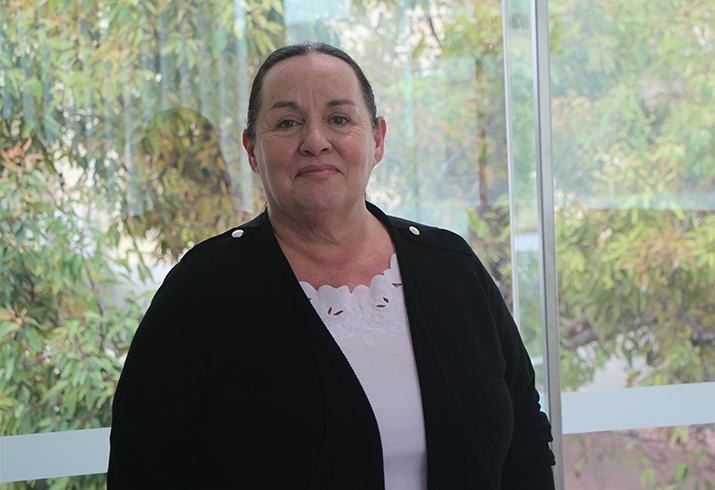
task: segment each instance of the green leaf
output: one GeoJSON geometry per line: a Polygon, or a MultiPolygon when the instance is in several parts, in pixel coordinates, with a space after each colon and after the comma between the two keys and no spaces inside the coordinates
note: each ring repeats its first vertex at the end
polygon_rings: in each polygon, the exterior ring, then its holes
{"type": "Polygon", "coordinates": [[[641,473],[640,482],[641,487],[645,487],[648,485],[652,487],[654,483],[655,477],[654,468],[648,468],[641,473]]]}
{"type": "Polygon", "coordinates": [[[676,470],[675,475],[675,479],[679,481],[687,482],[690,469],[690,465],[685,462],[681,462],[676,470]]]}

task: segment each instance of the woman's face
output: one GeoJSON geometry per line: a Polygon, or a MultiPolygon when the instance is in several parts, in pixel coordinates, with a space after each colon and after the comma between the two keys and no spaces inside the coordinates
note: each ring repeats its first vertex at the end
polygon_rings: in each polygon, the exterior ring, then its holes
{"type": "Polygon", "coordinates": [[[255,142],[249,141],[244,133],[243,141],[252,170],[259,174],[263,184],[271,213],[290,217],[327,211],[349,211],[363,202],[365,189],[372,169],[382,159],[386,126],[383,118],[379,118],[379,130],[373,130],[357,77],[350,66],[342,60],[329,55],[312,53],[306,56],[293,57],[278,63],[267,72],[263,82],[261,106],[257,117],[255,142]]]}

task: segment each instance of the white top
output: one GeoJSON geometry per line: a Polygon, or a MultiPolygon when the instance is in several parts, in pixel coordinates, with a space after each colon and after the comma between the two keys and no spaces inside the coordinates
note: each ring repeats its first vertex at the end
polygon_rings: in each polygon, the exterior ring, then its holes
{"type": "Polygon", "coordinates": [[[377,420],[382,444],[386,490],[427,490],[427,460],[423,413],[416,367],[405,307],[402,283],[396,255],[392,254],[390,268],[372,279],[370,286],[359,285],[351,293],[346,285],[336,289],[325,284],[317,291],[307,282],[300,282],[303,289],[353,369],[367,396],[377,420]]]}

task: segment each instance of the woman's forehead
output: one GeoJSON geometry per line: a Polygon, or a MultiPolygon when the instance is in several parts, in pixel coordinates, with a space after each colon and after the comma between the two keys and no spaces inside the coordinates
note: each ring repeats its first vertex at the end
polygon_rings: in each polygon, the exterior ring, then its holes
{"type": "Polygon", "coordinates": [[[288,101],[296,97],[301,98],[307,94],[311,94],[331,99],[336,97],[340,99],[353,98],[359,99],[354,101],[357,104],[361,98],[358,79],[351,66],[344,61],[336,57],[320,53],[313,53],[306,55],[289,58],[276,63],[266,74],[263,84],[263,98],[269,105],[283,99],[288,101]]]}

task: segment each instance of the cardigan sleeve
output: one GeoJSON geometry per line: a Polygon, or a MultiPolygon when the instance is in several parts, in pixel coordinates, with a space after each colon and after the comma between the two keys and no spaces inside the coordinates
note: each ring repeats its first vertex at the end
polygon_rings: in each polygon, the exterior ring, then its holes
{"type": "Polygon", "coordinates": [[[485,269],[481,267],[487,281],[489,300],[494,318],[500,329],[500,338],[503,355],[506,363],[504,375],[512,401],[514,418],[512,438],[504,464],[501,477],[501,490],[554,490],[554,481],[551,467],[555,464],[555,458],[548,444],[552,441],[551,426],[545,414],[541,410],[538,391],[535,386],[535,373],[529,357],[515,323],[498,288],[485,269]]]}
{"type": "Polygon", "coordinates": [[[172,283],[165,282],[159,290],[139,327],[131,345],[113,401],[113,413],[108,481],[108,490],[130,489],[185,488],[187,484],[185,480],[191,468],[193,445],[200,396],[201,364],[198,360],[200,339],[195,333],[198,329],[189,327],[194,323],[191,304],[196,303],[172,283]]]}
{"type": "MultiPolygon", "coordinates": [[[[541,409],[532,365],[514,320],[497,286],[468,243],[456,233],[396,218],[389,218],[394,229],[393,238],[405,281],[406,303],[409,293],[413,310],[410,316],[410,327],[422,326],[413,330],[413,340],[419,370],[418,347],[422,346],[422,365],[433,351],[446,374],[446,387],[451,385],[465,415],[464,422],[472,425],[480,451],[465,451],[469,465],[480,484],[504,490],[553,490],[554,486],[552,470],[555,460],[549,444],[552,440],[550,423],[541,409]],[[478,471],[480,459],[484,461],[484,471],[478,471]],[[421,337],[415,336],[423,330],[428,334],[421,337]],[[441,301],[433,302],[436,291],[441,301]],[[484,479],[490,479],[491,486],[484,479]]],[[[442,423],[437,431],[433,431],[434,451],[441,451],[458,461],[463,448],[445,442],[444,434],[460,439],[455,433],[447,434],[442,423]]],[[[440,383],[430,383],[431,390],[422,398],[429,402],[434,393],[442,394],[433,413],[443,417],[450,411],[445,402],[450,393],[448,387],[440,391],[440,383]]],[[[427,366],[420,374],[420,383],[423,388],[432,377],[435,366],[427,366]]],[[[458,468],[449,475],[439,474],[450,481],[456,481],[458,468]]],[[[459,407],[453,406],[451,419],[458,420],[459,407]]],[[[434,472],[434,455],[430,460],[434,472]]]]}

